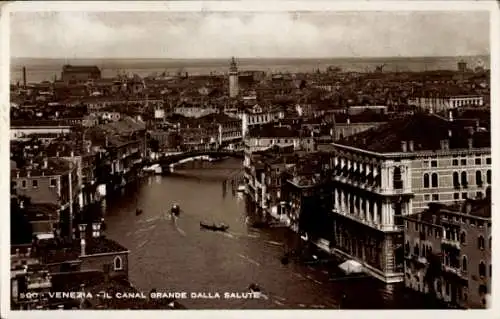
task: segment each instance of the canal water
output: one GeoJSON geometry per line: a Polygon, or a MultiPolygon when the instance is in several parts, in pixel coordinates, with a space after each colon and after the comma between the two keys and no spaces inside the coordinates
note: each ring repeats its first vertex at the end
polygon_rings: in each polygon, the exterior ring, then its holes
{"type": "Polygon", "coordinates": [[[331,281],[325,266],[311,266],[292,262],[287,265],[280,263],[285,250],[284,244],[288,237],[284,229],[277,228],[265,229],[253,229],[246,223],[247,211],[244,199],[230,190],[231,182],[227,182],[228,192],[223,192],[223,181],[241,169],[241,161],[230,159],[197,169],[181,170],[170,176],[148,176],[140,183],[125,190],[120,196],[105,203],[105,215],[107,226],[106,235],[130,249],[129,264],[129,278],[136,287],[146,292],[155,289],[161,291],[193,293],[206,293],[206,297],[216,297],[217,292],[221,297],[215,299],[197,298],[178,300],[189,309],[373,309],[429,308],[429,304],[414,294],[410,294],[399,285],[388,286],[370,278],[339,281],[331,281]],[[201,230],[200,221],[213,222],[223,222],[231,227],[226,234],[201,230]],[[243,299],[251,283],[259,284],[263,294],[260,299],[243,299]],[[183,211],[178,219],[170,219],[166,213],[173,203],[178,203],[183,211]],[[239,298],[224,298],[224,292],[241,294],[239,298]],[[136,208],[143,209],[143,214],[136,216],[136,208]]]}

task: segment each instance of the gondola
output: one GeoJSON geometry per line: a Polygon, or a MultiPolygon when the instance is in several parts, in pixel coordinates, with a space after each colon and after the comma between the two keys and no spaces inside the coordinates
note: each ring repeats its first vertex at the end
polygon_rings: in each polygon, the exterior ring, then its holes
{"type": "Polygon", "coordinates": [[[179,205],[175,204],[174,204],[171,209],[170,211],[171,215],[178,217],[180,214],[180,209],[179,205]]]}
{"type": "Polygon", "coordinates": [[[215,231],[225,231],[230,228],[226,225],[225,224],[221,224],[217,226],[216,224],[211,224],[213,225],[206,224],[202,222],[200,222],[200,227],[201,229],[205,229],[215,231]]]}

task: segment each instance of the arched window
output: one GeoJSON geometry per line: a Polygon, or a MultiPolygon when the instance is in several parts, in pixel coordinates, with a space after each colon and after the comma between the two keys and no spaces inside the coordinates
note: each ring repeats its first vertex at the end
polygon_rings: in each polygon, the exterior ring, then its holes
{"type": "Polygon", "coordinates": [[[465,186],[463,187],[467,186],[468,183],[467,178],[467,172],[463,171],[461,174],[461,182],[462,186],[465,186]]]}
{"type": "Polygon", "coordinates": [[[465,273],[467,270],[468,261],[467,263],[467,257],[464,255],[462,259],[462,269],[465,273]]]}
{"type": "Polygon", "coordinates": [[[460,235],[460,242],[461,244],[465,244],[466,242],[466,235],[464,231],[462,231],[460,235]]]}
{"type": "Polygon", "coordinates": [[[432,173],[431,178],[431,183],[433,188],[439,187],[438,186],[438,174],[436,173],[432,173]]]}
{"type": "Polygon", "coordinates": [[[485,247],[485,242],[484,237],[480,235],[478,238],[478,242],[477,240],[478,245],[478,249],[484,249],[485,247]]]}
{"type": "Polygon", "coordinates": [[[476,183],[479,187],[480,186],[483,184],[482,177],[482,172],[478,170],[477,172],[476,170],[476,183]]]}
{"type": "Polygon", "coordinates": [[[423,179],[423,184],[424,186],[422,187],[426,188],[429,188],[430,183],[429,182],[429,174],[425,173],[423,179]]]}
{"type": "Polygon", "coordinates": [[[490,184],[491,184],[491,170],[487,170],[486,179],[487,179],[487,183],[490,184]]]}
{"type": "Polygon", "coordinates": [[[407,256],[410,252],[410,246],[409,241],[406,241],[405,246],[405,253],[407,256]]]}
{"type": "Polygon", "coordinates": [[[479,276],[481,277],[485,277],[486,275],[486,266],[484,262],[482,261],[481,261],[478,268],[479,276]]]}
{"type": "Polygon", "coordinates": [[[453,175],[453,184],[454,186],[458,186],[460,185],[459,174],[458,172],[454,172],[453,175]]]}
{"type": "Polygon", "coordinates": [[[414,252],[415,256],[420,256],[420,253],[418,244],[415,244],[414,248],[414,252]]]}
{"type": "Polygon", "coordinates": [[[114,259],[113,265],[114,263],[114,268],[115,272],[117,270],[121,270],[123,269],[123,265],[122,260],[120,256],[116,256],[114,259]]]}

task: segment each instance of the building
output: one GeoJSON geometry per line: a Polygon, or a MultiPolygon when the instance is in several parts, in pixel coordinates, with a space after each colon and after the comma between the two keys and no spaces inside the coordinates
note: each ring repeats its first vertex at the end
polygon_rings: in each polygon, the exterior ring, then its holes
{"type": "Polygon", "coordinates": [[[253,127],[259,126],[265,124],[275,122],[286,117],[283,111],[277,108],[275,108],[268,110],[263,109],[260,105],[256,104],[252,108],[241,113],[237,116],[242,119],[242,135],[244,139],[249,130],[253,127]]]}
{"type": "Polygon", "coordinates": [[[334,143],[333,167],[334,175],[333,182],[334,196],[333,211],[335,215],[336,238],[338,252],[363,263],[368,271],[376,277],[387,282],[403,281],[402,230],[402,216],[421,211],[432,201],[450,204],[486,191],[486,187],[491,181],[491,163],[490,132],[467,126],[435,115],[417,114],[411,117],[397,120],[349,137],[334,143]]]}
{"type": "Polygon", "coordinates": [[[491,201],[489,197],[484,199],[468,200],[460,205],[450,205],[432,204],[422,212],[410,215],[405,217],[405,286],[422,293],[431,294],[440,299],[459,307],[468,308],[484,308],[488,306],[488,299],[492,289],[491,284],[492,268],[491,255],[492,251],[491,226],[491,201]]]}
{"type": "Polygon", "coordinates": [[[97,80],[101,78],[101,73],[100,69],[96,66],[82,66],[64,65],[61,75],[61,80],[66,83],[71,84],[75,84],[89,81],[90,80],[97,80]]]}
{"type": "Polygon", "coordinates": [[[72,129],[72,124],[67,121],[63,120],[18,120],[12,122],[10,128],[10,140],[21,140],[28,139],[34,136],[39,136],[48,139],[56,138],[60,135],[66,135],[70,133],[72,129]]]}
{"type": "Polygon", "coordinates": [[[236,63],[234,56],[231,61],[229,73],[229,95],[232,99],[233,98],[237,97],[239,94],[238,71],[236,63]]]}
{"type": "MultiPolygon", "coordinates": [[[[79,184],[78,167],[68,160],[57,157],[53,158],[31,159],[26,166],[18,168],[11,169],[11,187],[16,195],[34,204],[56,205],[55,213],[58,218],[54,218],[61,228],[63,236],[71,236],[73,229],[72,223],[74,214],[80,209],[79,205],[78,196],[80,192],[81,185],[79,184]]],[[[20,206],[28,205],[21,200],[20,206]]],[[[50,229],[40,232],[44,233],[49,232],[53,229],[50,229]]]]}
{"type": "Polygon", "coordinates": [[[461,95],[459,96],[454,96],[442,97],[438,96],[432,97],[416,97],[408,100],[408,104],[422,109],[427,110],[432,113],[440,113],[446,111],[463,107],[475,107],[479,108],[484,106],[484,100],[483,96],[477,95],[461,95]]]}

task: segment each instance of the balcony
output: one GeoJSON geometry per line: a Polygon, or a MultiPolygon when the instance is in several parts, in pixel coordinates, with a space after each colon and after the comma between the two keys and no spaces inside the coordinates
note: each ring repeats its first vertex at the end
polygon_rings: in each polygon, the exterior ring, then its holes
{"type": "Polygon", "coordinates": [[[445,238],[442,238],[441,242],[443,245],[447,245],[457,249],[459,249],[461,248],[460,244],[458,240],[449,239],[445,238]]]}
{"type": "Polygon", "coordinates": [[[398,232],[402,231],[404,227],[399,225],[392,225],[386,224],[386,225],[374,222],[370,220],[360,218],[358,214],[350,213],[348,213],[340,209],[333,208],[332,211],[333,213],[338,214],[364,225],[384,232],[398,232]]]}
{"type": "Polygon", "coordinates": [[[458,278],[467,280],[467,272],[462,271],[459,267],[455,267],[448,265],[443,265],[443,271],[446,273],[457,276],[458,278]]]}

